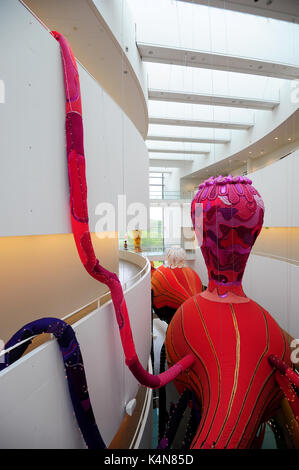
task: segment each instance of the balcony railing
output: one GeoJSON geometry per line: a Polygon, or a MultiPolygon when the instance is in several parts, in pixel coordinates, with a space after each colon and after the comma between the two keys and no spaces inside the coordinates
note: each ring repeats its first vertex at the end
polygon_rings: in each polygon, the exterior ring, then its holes
{"type": "Polygon", "coordinates": [[[193,191],[184,192],[178,191],[163,191],[161,194],[161,191],[150,190],[150,200],[180,200],[191,201],[194,195],[193,191]]]}

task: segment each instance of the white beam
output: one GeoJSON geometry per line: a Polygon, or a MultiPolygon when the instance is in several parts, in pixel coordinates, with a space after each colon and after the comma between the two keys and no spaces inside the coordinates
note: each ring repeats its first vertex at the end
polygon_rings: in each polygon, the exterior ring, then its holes
{"type": "Polygon", "coordinates": [[[148,148],[148,152],[151,153],[160,153],[173,154],[200,155],[209,154],[210,152],[211,151],[203,150],[192,150],[172,149],[156,149],[148,148]]]}
{"type": "Polygon", "coordinates": [[[143,61],[148,62],[171,64],[201,68],[234,72],[272,77],[284,79],[295,79],[299,78],[299,67],[294,65],[287,64],[276,62],[264,61],[251,58],[247,58],[226,54],[217,53],[188,49],[162,46],[139,42],[137,44],[139,52],[143,61]]]}
{"type": "Polygon", "coordinates": [[[221,129],[247,130],[253,127],[254,123],[240,123],[236,122],[234,123],[230,122],[212,121],[194,120],[176,119],[169,118],[149,117],[149,123],[151,124],[170,125],[190,127],[216,128],[221,129]]]}
{"type": "Polygon", "coordinates": [[[225,0],[227,1],[219,0],[177,0],[183,2],[209,6],[229,10],[252,14],[256,15],[295,23],[299,24],[299,15],[298,0],[280,0],[261,2],[250,0],[225,0]]]}
{"type": "Polygon", "coordinates": [[[202,138],[184,137],[164,136],[152,135],[148,135],[146,139],[148,141],[167,141],[171,142],[196,143],[202,143],[225,144],[230,142],[230,139],[212,138],[202,138]]]}
{"type": "Polygon", "coordinates": [[[148,94],[148,98],[151,100],[173,102],[209,105],[252,109],[263,110],[272,110],[279,105],[279,101],[258,99],[245,98],[232,96],[216,95],[208,94],[172,91],[153,89],[149,89],[148,94]]]}
{"type": "Polygon", "coordinates": [[[151,167],[166,168],[186,168],[186,165],[189,165],[191,170],[191,166],[193,162],[193,160],[175,159],[159,159],[151,158],[149,161],[149,166],[151,167]]]}
{"type": "Polygon", "coordinates": [[[151,167],[149,167],[149,173],[155,173],[159,174],[162,173],[166,174],[170,174],[172,173],[171,171],[157,170],[158,169],[152,170],[151,167]]]}

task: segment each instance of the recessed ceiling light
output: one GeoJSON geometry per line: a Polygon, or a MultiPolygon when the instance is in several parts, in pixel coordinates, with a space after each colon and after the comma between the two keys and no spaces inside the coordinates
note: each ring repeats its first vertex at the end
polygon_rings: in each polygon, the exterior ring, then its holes
{"type": "Polygon", "coordinates": [[[288,141],[291,141],[292,139],[293,138],[288,138],[288,141]]]}
{"type": "Polygon", "coordinates": [[[252,154],[252,151],[247,152],[250,154],[252,154]]]}
{"type": "Polygon", "coordinates": [[[278,137],[275,137],[274,140],[278,140],[278,137]]]}

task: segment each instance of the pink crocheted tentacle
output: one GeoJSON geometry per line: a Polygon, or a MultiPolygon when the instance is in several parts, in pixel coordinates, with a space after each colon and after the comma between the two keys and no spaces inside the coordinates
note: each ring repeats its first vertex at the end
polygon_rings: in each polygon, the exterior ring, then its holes
{"type": "Polygon", "coordinates": [[[292,384],[296,386],[299,391],[299,374],[296,372],[282,360],[278,357],[275,355],[270,355],[268,359],[269,363],[275,368],[283,375],[284,375],[289,379],[292,384]]]}
{"type": "Polygon", "coordinates": [[[82,111],[79,76],[75,59],[67,41],[60,33],[52,31],[53,35],[60,45],[63,67],[66,102],[66,136],[68,169],[70,193],[70,211],[72,230],[79,256],[87,272],[98,281],[105,284],[110,289],[126,362],[132,373],[141,384],[153,388],[162,387],[174,379],[182,372],[191,366],[194,360],[193,356],[189,355],[185,357],[165,372],[157,376],[148,373],[141,364],[136,353],[129,317],[121,283],[117,275],[102,267],[95,254],[91,239],[88,221],[87,188],[85,170],[85,161],[83,139],[82,111]]]}
{"type": "Polygon", "coordinates": [[[126,360],[126,363],[133,374],[138,380],[141,384],[150,388],[160,388],[166,385],[177,377],[181,373],[190,368],[194,361],[195,357],[191,355],[187,355],[184,357],[170,368],[164,372],[156,376],[148,373],[143,367],[140,362],[137,356],[130,361],[126,360]]]}
{"type": "Polygon", "coordinates": [[[292,385],[299,389],[299,375],[294,371],[283,361],[275,355],[270,355],[268,359],[269,363],[276,369],[275,378],[277,382],[288,401],[291,407],[296,420],[299,424],[299,398],[296,393],[292,385]]]}

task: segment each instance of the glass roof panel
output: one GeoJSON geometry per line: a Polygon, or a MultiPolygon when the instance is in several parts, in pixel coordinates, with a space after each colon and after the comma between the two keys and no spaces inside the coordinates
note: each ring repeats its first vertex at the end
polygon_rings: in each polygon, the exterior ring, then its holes
{"type": "Polygon", "coordinates": [[[156,117],[198,120],[240,122],[244,123],[249,123],[253,122],[254,116],[254,111],[246,109],[222,107],[223,106],[215,106],[195,104],[180,103],[156,101],[148,101],[149,117],[155,116],[156,117]]]}
{"type": "Polygon", "coordinates": [[[172,142],[165,142],[149,141],[146,146],[150,149],[171,150],[188,151],[197,151],[210,152],[211,144],[202,143],[198,143],[172,142]]]}
{"type": "Polygon", "coordinates": [[[209,94],[235,96],[246,98],[250,98],[270,100],[279,100],[279,89],[284,81],[281,79],[240,73],[188,67],[176,65],[153,63],[144,63],[148,74],[148,85],[149,89],[163,89],[167,90],[209,94]]]}
{"type": "Polygon", "coordinates": [[[154,124],[149,124],[148,135],[163,136],[183,137],[188,138],[188,137],[195,138],[200,138],[215,139],[213,138],[221,139],[225,139],[229,140],[231,136],[231,131],[224,129],[198,128],[193,127],[177,126],[160,125],[154,124]]]}
{"type": "Polygon", "coordinates": [[[130,6],[137,25],[137,41],[183,48],[211,51],[224,54],[231,54],[236,56],[256,58],[262,60],[294,64],[299,64],[299,50],[297,46],[299,38],[299,25],[273,19],[222,9],[171,0],[128,0],[130,6]]]}

